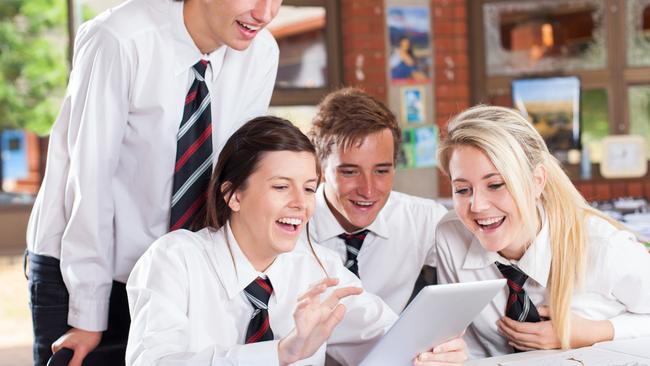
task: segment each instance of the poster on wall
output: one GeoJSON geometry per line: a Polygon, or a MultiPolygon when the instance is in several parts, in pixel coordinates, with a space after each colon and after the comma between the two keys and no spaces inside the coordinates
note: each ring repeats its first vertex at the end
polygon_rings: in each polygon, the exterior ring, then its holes
{"type": "Polygon", "coordinates": [[[387,22],[390,52],[389,61],[389,72],[391,82],[397,84],[410,84],[427,83],[431,81],[431,75],[433,66],[430,30],[430,15],[428,6],[411,6],[402,5],[398,6],[388,6],[387,11],[387,22]]]}
{"type": "Polygon", "coordinates": [[[401,120],[403,123],[410,124],[423,124],[426,120],[426,112],[425,108],[426,92],[424,87],[416,86],[400,87],[401,120]]]}
{"type": "Polygon", "coordinates": [[[430,125],[425,127],[407,128],[403,129],[403,140],[401,150],[398,159],[398,167],[414,168],[432,167],[437,165],[437,161],[436,154],[438,142],[438,131],[436,125],[430,125]]]}
{"type": "Polygon", "coordinates": [[[563,76],[561,77],[547,77],[524,79],[516,79],[512,81],[512,95],[513,105],[531,121],[545,141],[550,151],[561,161],[566,161],[568,150],[578,148],[580,143],[580,80],[574,76],[563,76]]]}

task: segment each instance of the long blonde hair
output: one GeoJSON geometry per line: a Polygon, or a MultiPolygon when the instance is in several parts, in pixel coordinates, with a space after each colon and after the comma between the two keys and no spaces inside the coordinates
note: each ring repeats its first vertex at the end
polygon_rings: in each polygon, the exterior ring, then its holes
{"type": "Polygon", "coordinates": [[[547,285],[552,322],[563,348],[570,348],[570,306],[574,289],[581,286],[584,278],[588,245],[585,219],[588,214],[601,217],[620,228],[622,226],[590,206],[574,186],[558,162],[549,152],[543,139],[530,122],[515,110],[502,107],[480,105],[462,112],[450,121],[447,128],[447,137],[442,141],[438,154],[441,169],[449,176],[449,162],[454,149],[459,146],[471,146],[480,150],[485,154],[502,176],[520,214],[524,223],[524,227],[532,241],[536,235],[536,205],[534,171],[540,165],[544,167],[547,173],[547,180],[540,198],[541,203],[547,215],[552,255],[550,273],[547,285]]]}

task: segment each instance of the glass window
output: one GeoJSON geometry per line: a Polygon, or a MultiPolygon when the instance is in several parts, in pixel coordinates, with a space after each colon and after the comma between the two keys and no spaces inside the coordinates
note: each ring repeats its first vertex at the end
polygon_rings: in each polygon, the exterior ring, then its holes
{"type": "Polygon", "coordinates": [[[282,5],[276,18],[269,24],[269,28],[278,43],[280,51],[280,58],[276,84],[276,88],[322,88],[327,86],[327,54],[325,30],[325,21],[326,9],[321,6],[292,6],[282,5]]]}
{"type": "Polygon", "coordinates": [[[603,69],[606,65],[604,1],[592,0],[579,0],[577,1],[507,1],[495,3],[487,3],[483,5],[484,18],[484,34],[487,53],[486,62],[487,75],[520,75],[525,73],[536,72],[603,69]]]}
{"type": "Polygon", "coordinates": [[[633,66],[650,66],[650,0],[629,0],[626,2],[627,12],[627,19],[626,26],[628,47],[627,48],[627,55],[628,65],[633,66]]]}
{"type": "Polygon", "coordinates": [[[591,162],[600,162],[602,155],[601,143],[603,138],[609,134],[608,107],[608,95],[607,90],[603,88],[595,89],[582,90],[581,95],[581,120],[582,126],[581,143],[589,149],[591,162]]]}
{"type": "Polygon", "coordinates": [[[649,160],[650,158],[650,85],[642,85],[638,86],[630,86],[628,89],[629,110],[630,134],[639,135],[645,137],[646,145],[646,153],[649,160]]]}

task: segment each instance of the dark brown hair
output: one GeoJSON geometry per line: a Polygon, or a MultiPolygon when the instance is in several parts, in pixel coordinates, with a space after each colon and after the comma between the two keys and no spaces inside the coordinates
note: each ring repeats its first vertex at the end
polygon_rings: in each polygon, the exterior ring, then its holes
{"type": "Polygon", "coordinates": [[[358,143],[367,136],[387,128],[392,132],[394,143],[394,160],[396,160],[401,139],[401,131],[395,116],[383,103],[361,90],[354,88],[343,88],[326,96],[320,104],[309,135],[316,148],[319,160],[324,161],[331,153],[333,147],[338,146],[347,149],[358,143]]]}
{"type": "MultiPolygon", "coordinates": [[[[316,155],[315,148],[307,137],[296,127],[290,122],[281,118],[270,116],[263,116],[252,119],[235,132],[227,141],[220,154],[209,185],[208,198],[205,217],[205,226],[220,229],[230,219],[232,212],[226,200],[239,189],[245,189],[248,177],[255,172],[265,153],[279,151],[308,152],[316,155]]],[[[320,165],[316,161],[316,169],[320,181],[320,165]]]]}

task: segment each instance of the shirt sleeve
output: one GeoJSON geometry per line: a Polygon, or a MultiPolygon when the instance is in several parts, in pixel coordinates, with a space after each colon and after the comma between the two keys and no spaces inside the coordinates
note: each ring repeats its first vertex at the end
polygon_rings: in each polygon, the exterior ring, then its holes
{"type": "Polygon", "coordinates": [[[215,345],[196,352],[188,351],[191,334],[190,324],[188,316],[189,280],[187,264],[179,252],[159,244],[164,237],[156,243],[139,259],[130,276],[127,285],[130,312],[132,319],[126,354],[126,364],[132,366],[147,366],[151,365],[166,366],[190,365],[195,366],[222,366],[229,365],[270,366],[278,365],[278,340],[226,347],[215,345]]]}
{"type": "Polygon", "coordinates": [[[627,312],[610,319],[614,328],[614,339],[621,339],[650,336],[650,255],[643,245],[635,241],[629,233],[619,232],[613,238],[613,243],[608,246],[606,260],[610,263],[604,268],[611,277],[611,294],[624,304],[627,312]]]}
{"type": "MultiPolygon", "coordinates": [[[[327,353],[344,366],[351,365],[358,365],[376,343],[388,330],[397,319],[397,315],[377,296],[365,291],[359,295],[346,298],[341,301],[346,307],[346,313],[343,319],[335,329],[328,340],[327,353]]],[[[333,261],[331,277],[336,277],[340,279],[340,287],[351,286],[362,287],[361,283],[357,277],[348,270],[337,260],[333,261]]]]}
{"type": "Polygon", "coordinates": [[[79,32],[75,47],[75,55],[67,93],[65,110],[67,117],[56,122],[64,125],[52,133],[60,133],[55,139],[66,146],[69,155],[68,172],[63,189],[66,224],[61,240],[60,266],[62,275],[69,293],[69,305],[68,322],[71,326],[90,331],[104,331],[107,327],[109,297],[113,281],[114,236],[113,220],[114,212],[112,180],[118,164],[118,154],[125,131],[129,107],[129,97],[128,93],[130,73],[126,54],[118,39],[109,31],[100,26],[85,25],[79,32]]]}

